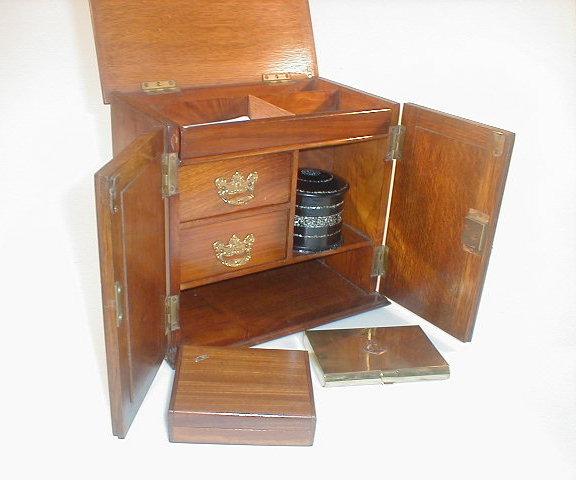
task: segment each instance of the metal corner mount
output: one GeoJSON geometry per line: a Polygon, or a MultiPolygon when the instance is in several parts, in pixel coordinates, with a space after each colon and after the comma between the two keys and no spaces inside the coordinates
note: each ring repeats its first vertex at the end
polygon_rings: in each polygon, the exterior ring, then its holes
{"type": "Polygon", "coordinates": [[[386,161],[399,160],[402,158],[404,140],[406,129],[406,127],[402,125],[396,125],[389,128],[389,136],[388,149],[386,157],[386,161]]]}

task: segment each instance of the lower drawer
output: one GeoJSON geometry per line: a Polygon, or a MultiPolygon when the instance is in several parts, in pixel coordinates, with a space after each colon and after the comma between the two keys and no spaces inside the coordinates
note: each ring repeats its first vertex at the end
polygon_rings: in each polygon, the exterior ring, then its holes
{"type": "Polygon", "coordinates": [[[280,210],[246,217],[232,216],[229,220],[208,224],[204,223],[188,225],[181,225],[180,234],[180,265],[181,283],[190,282],[286,258],[289,209],[280,210]]]}

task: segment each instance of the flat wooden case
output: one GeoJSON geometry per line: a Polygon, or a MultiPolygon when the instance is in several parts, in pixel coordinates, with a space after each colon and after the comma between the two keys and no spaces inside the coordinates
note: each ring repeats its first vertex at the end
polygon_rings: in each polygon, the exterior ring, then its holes
{"type": "Polygon", "coordinates": [[[308,355],[305,351],[256,349],[223,347],[205,347],[184,345],[179,349],[174,384],[169,408],[168,421],[169,438],[171,442],[299,446],[313,445],[316,418],[308,355]]]}
{"type": "Polygon", "coordinates": [[[406,103],[400,118],[400,104],[319,77],[307,0],[234,1],[182,0],[91,0],[93,22],[104,100],[111,105],[114,159],[95,174],[104,315],[113,432],[123,438],[163,358],[173,359],[178,345],[247,346],[386,305],[392,299],[463,341],[470,341],[490,252],[514,138],[513,133],[406,103]],[[299,167],[319,167],[343,177],[350,185],[343,213],[343,245],[337,249],[306,255],[292,252],[296,173],[299,167]]]}

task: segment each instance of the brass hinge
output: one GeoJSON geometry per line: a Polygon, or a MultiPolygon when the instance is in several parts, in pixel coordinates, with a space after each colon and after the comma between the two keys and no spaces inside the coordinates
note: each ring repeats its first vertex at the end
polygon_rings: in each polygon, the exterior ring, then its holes
{"type": "Polygon", "coordinates": [[[110,209],[113,214],[117,213],[119,209],[117,202],[117,192],[118,174],[108,180],[109,203],[110,209]]]}
{"type": "Polygon", "coordinates": [[[124,303],[124,294],[122,284],[117,281],[114,284],[115,307],[116,313],[116,324],[119,328],[124,318],[124,310],[125,312],[124,303]]]}
{"type": "Polygon", "coordinates": [[[164,197],[169,197],[178,193],[178,168],[180,161],[177,153],[169,153],[163,154],[162,161],[162,193],[164,197]]]}
{"type": "Polygon", "coordinates": [[[493,131],[494,143],[494,147],[493,154],[496,158],[502,155],[504,151],[505,139],[505,135],[501,132],[495,131],[494,133],[493,131]]]}
{"type": "Polygon", "coordinates": [[[284,72],[266,73],[262,74],[262,79],[263,83],[281,83],[304,78],[313,78],[313,73],[311,69],[309,69],[305,72],[297,73],[284,72]]]}
{"type": "Polygon", "coordinates": [[[386,157],[386,160],[391,161],[394,159],[398,160],[402,158],[404,139],[405,135],[406,127],[402,125],[397,125],[389,127],[389,136],[388,149],[386,157]]]}
{"type": "Polygon", "coordinates": [[[177,84],[175,80],[166,80],[168,81],[163,81],[143,82],[141,85],[141,89],[147,94],[152,95],[156,95],[172,93],[176,93],[180,91],[180,89],[177,84]]]}
{"type": "Polygon", "coordinates": [[[386,274],[388,267],[389,251],[389,247],[385,245],[381,245],[375,248],[373,261],[372,268],[372,276],[383,276],[386,274]]]}
{"type": "Polygon", "coordinates": [[[179,315],[179,295],[167,296],[165,302],[165,332],[167,336],[171,331],[180,330],[179,315]]]}

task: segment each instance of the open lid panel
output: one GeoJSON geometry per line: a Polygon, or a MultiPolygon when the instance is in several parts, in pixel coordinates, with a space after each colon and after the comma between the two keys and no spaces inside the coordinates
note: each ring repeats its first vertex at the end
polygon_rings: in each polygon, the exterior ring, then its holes
{"type": "Polygon", "coordinates": [[[388,268],[380,286],[381,293],[461,340],[468,342],[471,338],[490,254],[515,135],[506,131],[407,103],[403,109],[402,123],[406,128],[402,158],[397,160],[386,245],[389,249],[388,268]]]}
{"type": "Polygon", "coordinates": [[[261,82],[263,74],[276,73],[300,74],[307,78],[317,76],[317,66],[308,0],[221,0],[216,2],[209,0],[90,0],[104,102],[109,103],[111,92],[133,92],[141,89],[141,83],[174,80],[180,87],[261,82]]]}

